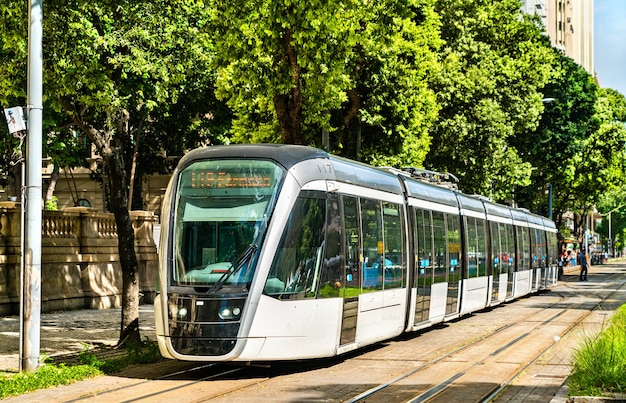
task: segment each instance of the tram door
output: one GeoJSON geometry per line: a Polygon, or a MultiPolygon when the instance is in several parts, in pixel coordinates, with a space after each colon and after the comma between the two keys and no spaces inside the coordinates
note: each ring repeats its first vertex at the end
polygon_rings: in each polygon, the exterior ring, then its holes
{"type": "Polygon", "coordinates": [[[459,294],[459,287],[461,279],[461,268],[460,264],[461,254],[461,243],[460,224],[458,216],[446,214],[447,228],[448,270],[448,294],[446,311],[446,315],[457,313],[459,310],[458,304],[459,294]]]}
{"type": "Polygon", "coordinates": [[[491,297],[492,301],[498,301],[500,298],[500,275],[503,269],[504,262],[501,244],[500,233],[499,229],[503,224],[495,222],[490,222],[490,236],[492,271],[492,295],[491,297]]]}
{"type": "Polygon", "coordinates": [[[415,266],[417,271],[415,278],[414,288],[417,288],[416,303],[414,318],[415,324],[429,320],[429,316],[431,297],[431,286],[434,282],[433,257],[433,239],[431,213],[427,210],[410,208],[414,213],[415,222],[414,249],[417,253],[415,266]]]}
{"type": "Polygon", "coordinates": [[[358,301],[360,290],[360,273],[359,269],[360,251],[359,213],[357,200],[355,197],[343,196],[344,237],[345,259],[346,257],[344,284],[342,327],[341,328],[340,345],[349,344],[355,342],[356,331],[358,316],[358,301]]]}
{"type": "Polygon", "coordinates": [[[507,298],[513,297],[513,283],[515,268],[515,262],[517,258],[515,243],[514,226],[507,223],[506,228],[506,235],[509,260],[508,258],[507,277],[507,298]]]}

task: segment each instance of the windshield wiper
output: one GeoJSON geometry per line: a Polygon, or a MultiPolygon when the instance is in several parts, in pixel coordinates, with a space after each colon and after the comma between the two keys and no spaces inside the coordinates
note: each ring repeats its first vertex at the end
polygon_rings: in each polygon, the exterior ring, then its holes
{"type": "Polygon", "coordinates": [[[235,261],[223,275],[208,289],[207,293],[210,294],[217,292],[223,285],[231,276],[239,271],[245,266],[247,265],[257,249],[257,244],[250,244],[239,256],[235,261]]]}

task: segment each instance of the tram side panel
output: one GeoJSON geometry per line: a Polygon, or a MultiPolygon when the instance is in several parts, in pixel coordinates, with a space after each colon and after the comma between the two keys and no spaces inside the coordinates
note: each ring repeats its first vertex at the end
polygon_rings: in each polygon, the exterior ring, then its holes
{"type": "Polygon", "coordinates": [[[409,216],[412,221],[413,239],[412,249],[415,257],[410,295],[411,299],[410,304],[411,310],[408,314],[407,330],[417,330],[458,316],[461,287],[461,271],[460,267],[461,241],[459,229],[459,216],[457,207],[430,202],[413,198],[409,198],[409,216]]]}
{"type": "MultiPolygon", "coordinates": [[[[346,237],[350,237],[348,248],[353,251],[351,258],[357,260],[360,283],[355,283],[350,291],[346,290],[346,298],[358,296],[358,310],[354,343],[361,346],[396,336],[403,331],[407,300],[407,258],[405,226],[405,213],[402,195],[383,194],[369,189],[359,189],[356,196],[344,195],[344,211],[355,205],[353,222],[358,222],[358,231],[346,224],[346,237]]],[[[355,188],[352,193],[357,193],[355,188]]]]}
{"type": "MultiPolygon", "coordinates": [[[[319,185],[299,192],[281,232],[279,243],[276,247],[248,336],[248,340],[263,339],[265,343],[252,359],[261,360],[283,359],[287,357],[306,358],[335,355],[342,310],[342,304],[340,299],[342,278],[341,234],[339,226],[338,199],[336,195],[328,195],[325,191],[325,181],[320,181],[319,185]]],[[[249,349],[244,355],[253,355],[249,349]]]]}
{"type": "Polygon", "coordinates": [[[481,215],[474,212],[465,211],[463,216],[464,226],[464,235],[465,243],[464,258],[466,270],[465,270],[462,288],[463,292],[461,299],[462,303],[461,314],[465,314],[480,310],[484,308],[488,305],[489,295],[493,278],[488,275],[487,255],[488,241],[486,230],[486,221],[484,218],[484,211],[481,215]]]}
{"type": "Polygon", "coordinates": [[[303,357],[302,350],[306,350],[306,356],[324,356],[349,350],[398,335],[403,329],[406,306],[406,254],[404,228],[404,213],[401,196],[335,183],[336,187],[358,195],[347,195],[340,193],[313,193],[312,189],[321,189],[325,184],[306,184],[291,213],[298,215],[289,219],[281,242],[278,247],[249,337],[266,337],[265,346],[255,359],[273,359],[286,352],[295,357],[303,357]],[[326,240],[319,239],[306,257],[298,255],[308,248],[306,240],[318,233],[326,234],[326,240]],[[333,244],[339,244],[338,251],[323,259],[317,258],[329,248],[328,235],[334,231],[333,244]],[[333,260],[337,262],[336,268],[330,271],[331,275],[315,274],[319,265],[323,266],[333,260]],[[310,222],[310,217],[325,215],[320,211],[329,204],[326,225],[310,222]],[[305,277],[294,269],[299,266],[310,267],[305,277]],[[303,281],[310,282],[310,286],[296,284],[303,281]],[[355,297],[357,301],[356,316],[353,308],[355,297]],[[277,326],[268,325],[273,317],[277,326]],[[275,298],[277,302],[270,301],[267,296],[275,298]],[[291,267],[295,272],[284,272],[291,267]],[[311,300],[305,305],[301,300],[311,300]],[[344,214],[340,214],[339,204],[344,214]],[[306,204],[310,207],[299,207],[306,204]]]}
{"type": "Polygon", "coordinates": [[[545,280],[546,278],[545,286],[546,288],[557,285],[558,275],[557,259],[559,259],[558,243],[556,226],[551,220],[543,219],[543,224],[544,224],[547,248],[547,256],[546,273],[545,280]]]}
{"type": "Polygon", "coordinates": [[[504,302],[512,293],[512,284],[509,280],[513,273],[514,269],[515,249],[512,225],[512,221],[510,217],[492,215],[488,217],[490,229],[490,247],[491,254],[490,259],[492,263],[492,276],[493,280],[492,293],[490,301],[491,306],[504,302]]]}
{"type": "Polygon", "coordinates": [[[515,226],[517,251],[516,262],[516,270],[514,274],[513,299],[516,299],[530,293],[531,289],[532,275],[530,264],[530,237],[527,223],[522,221],[516,221],[515,226]]]}

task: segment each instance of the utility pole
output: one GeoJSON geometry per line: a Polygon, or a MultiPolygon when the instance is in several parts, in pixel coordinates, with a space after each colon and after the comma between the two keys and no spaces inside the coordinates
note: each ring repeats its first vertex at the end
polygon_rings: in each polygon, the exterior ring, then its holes
{"type": "Polygon", "coordinates": [[[42,98],[43,89],[42,74],[43,0],[30,0],[28,12],[29,24],[28,39],[27,108],[26,165],[26,179],[25,183],[22,212],[24,216],[22,263],[23,271],[21,315],[22,323],[20,369],[29,372],[33,372],[38,368],[40,351],[41,277],[41,247],[42,197],[42,116],[43,109],[42,98]]]}

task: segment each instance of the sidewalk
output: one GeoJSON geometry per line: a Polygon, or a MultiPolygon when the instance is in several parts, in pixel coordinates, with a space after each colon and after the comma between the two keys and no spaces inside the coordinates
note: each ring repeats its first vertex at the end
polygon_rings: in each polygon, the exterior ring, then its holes
{"type": "MultiPolygon", "coordinates": [[[[119,340],[121,317],[121,308],[112,308],[114,309],[62,311],[41,314],[40,347],[40,355],[52,358],[70,354],[74,355],[79,352],[85,350],[87,345],[91,348],[114,346],[119,340]]],[[[8,317],[0,317],[0,335],[2,339],[0,346],[0,372],[15,372],[19,371],[20,333],[20,316],[10,316],[8,317]]],[[[154,318],[154,309],[152,305],[140,305],[139,310],[140,332],[142,339],[156,340],[154,318]]]]}

